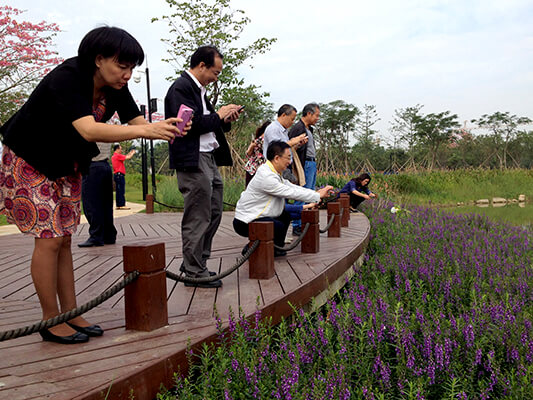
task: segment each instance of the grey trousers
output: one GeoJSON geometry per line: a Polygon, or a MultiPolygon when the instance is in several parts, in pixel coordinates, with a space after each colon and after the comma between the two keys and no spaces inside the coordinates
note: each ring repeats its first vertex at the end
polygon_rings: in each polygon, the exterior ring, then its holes
{"type": "Polygon", "coordinates": [[[206,261],[210,257],[213,238],[221,221],[223,206],[223,182],[212,153],[200,153],[199,160],[199,170],[195,172],[177,172],[178,187],[184,198],[184,209],[181,228],[182,236],[182,247],[183,259],[181,270],[185,272],[187,276],[196,277],[210,276],[206,266],[206,261]]]}

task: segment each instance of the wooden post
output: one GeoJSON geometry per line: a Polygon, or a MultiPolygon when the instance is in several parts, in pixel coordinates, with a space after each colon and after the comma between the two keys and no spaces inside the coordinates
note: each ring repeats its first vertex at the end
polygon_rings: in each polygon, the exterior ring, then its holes
{"type": "Polygon", "coordinates": [[[124,271],[128,273],[138,270],[141,275],[133,282],[125,287],[124,299],[125,303],[125,311],[126,329],[142,331],[150,331],[168,325],[167,294],[167,289],[165,267],[165,248],[164,243],[144,246],[123,246],[124,271]]]}
{"type": "Polygon", "coordinates": [[[341,226],[343,227],[347,227],[349,226],[350,214],[350,201],[349,194],[341,193],[339,199],[340,204],[341,202],[341,207],[343,210],[343,214],[341,220],[341,226]]]}
{"type": "Polygon", "coordinates": [[[274,226],[273,222],[267,221],[263,222],[253,222],[249,224],[249,236],[250,244],[256,240],[260,240],[260,243],[258,247],[251,255],[249,259],[249,279],[270,279],[275,275],[274,262],[274,226]]]}
{"type": "Polygon", "coordinates": [[[330,202],[327,204],[328,222],[329,222],[332,215],[335,214],[334,221],[328,231],[328,237],[341,237],[341,233],[340,214],[341,204],[338,202],[330,202]]]}
{"type": "Polygon", "coordinates": [[[146,214],[153,214],[154,212],[154,196],[151,194],[147,194],[146,197],[146,214]]]}
{"type": "Polygon", "coordinates": [[[302,210],[302,229],[308,222],[310,225],[308,230],[301,243],[301,253],[319,253],[320,236],[319,238],[320,231],[319,220],[319,209],[311,209],[309,210],[302,210]]]}

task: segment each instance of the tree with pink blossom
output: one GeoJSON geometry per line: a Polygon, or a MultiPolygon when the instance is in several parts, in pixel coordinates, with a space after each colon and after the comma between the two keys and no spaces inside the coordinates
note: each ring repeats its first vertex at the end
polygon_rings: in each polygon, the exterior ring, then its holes
{"type": "Polygon", "coordinates": [[[53,37],[60,31],[58,25],[42,21],[36,24],[18,19],[24,11],[8,6],[0,6],[0,124],[4,123],[20,106],[26,99],[40,79],[63,60],[57,57],[57,52],[50,49],[53,37]]]}

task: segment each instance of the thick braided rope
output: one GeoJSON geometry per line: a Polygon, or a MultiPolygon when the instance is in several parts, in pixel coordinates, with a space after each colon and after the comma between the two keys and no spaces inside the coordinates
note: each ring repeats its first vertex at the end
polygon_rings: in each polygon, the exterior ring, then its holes
{"type": "Polygon", "coordinates": [[[302,232],[297,239],[293,241],[287,246],[282,247],[275,245],[274,244],[274,248],[280,250],[285,251],[289,251],[293,249],[298,246],[303,239],[308,230],[310,226],[310,223],[306,223],[302,231],[302,232]]]}
{"type": "Polygon", "coordinates": [[[324,229],[319,229],[320,234],[321,233],[323,233],[327,232],[332,225],[335,219],[336,214],[331,214],[331,217],[326,226],[324,229]]]}
{"type": "MultiPolygon", "coordinates": [[[[336,214],[331,214],[331,217],[326,226],[324,229],[319,229],[320,234],[321,233],[324,233],[328,231],[332,225],[335,219],[336,214]]],[[[341,208],[340,211],[339,218],[343,218],[342,217],[344,211],[344,208],[341,208]]]]}
{"type": "Polygon", "coordinates": [[[92,300],[79,307],[63,313],[45,321],[41,321],[32,325],[7,331],[0,332],[0,341],[7,340],[29,335],[35,332],[52,327],[61,323],[63,323],[88,311],[110,298],[136,279],[140,276],[138,271],[133,271],[124,277],[124,279],[92,300]]]}
{"type": "Polygon", "coordinates": [[[261,242],[256,239],[248,249],[244,255],[239,259],[235,265],[221,273],[217,275],[207,277],[195,278],[183,276],[178,275],[170,271],[166,271],[167,278],[180,282],[194,283],[201,283],[212,282],[223,278],[229,275],[239,268],[250,256],[257,248],[261,242]]]}
{"type": "Polygon", "coordinates": [[[166,204],[158,201],[154,198],[154,203],[156,203],[162,206],[173,209],[183,210],[183,207],[179,206],[175,206],[166,204]]]}

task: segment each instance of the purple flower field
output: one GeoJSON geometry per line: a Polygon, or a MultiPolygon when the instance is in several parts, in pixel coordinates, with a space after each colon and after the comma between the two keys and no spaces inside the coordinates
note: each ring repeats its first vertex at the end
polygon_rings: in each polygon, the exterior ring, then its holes
{"type": "Polygon", "coordinates": [[[256,315],[255,321],[232,319],[228,330],[221,331],[221,346],[217,348],[205,347],[200,354],[189,355],[194,365],[187,376],[176,375],[176,387],[159,395],[161,399],[504,399],[533,399],[533,234],[522,229],[493,223],[474,215],[462,216],[421,208],[391,214],[390,206],[365,209],[372,226],[371,240],[363,266],[357,267],[355,277],[317,314],[307,314],[300,310],[293,319],[274,327],[256,315]]]}

